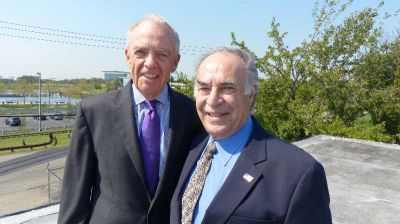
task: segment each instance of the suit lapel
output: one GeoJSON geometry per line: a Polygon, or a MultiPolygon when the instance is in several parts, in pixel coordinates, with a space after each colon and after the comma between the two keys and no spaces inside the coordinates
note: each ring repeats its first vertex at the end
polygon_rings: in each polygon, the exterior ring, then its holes
{"type": "Polygon", "coordinates": [[[184,167],[182,171],[181,176],[177,185],[177,189],[181,190],[180,191],[179,194],[179,198],[181,198],[183,191],[185,188],[186,184],[192,173],[192,172],[196,165],[198,160],[200,157],[207,143],[208,139],[208,134],[204,133],[204,137],[201,141],[199,145],[190,152],[186,160],[184,167]]]}
{"type": "Polygon", "coordinates": [[[181,211],[181,201],[183,192],[185,188],[187,182],[200,156],[204,149],[208,139],[208,134],[204,132],[201,136],[197,136],[194,141],[197,146],[190,151],[188,155],[184,165],[178,182],[176,186],[175,192],[171,204],[171,220],[175,221],[172,223],[180,223],[181,211]]]}
{"type": "Polygon", "coordinates": [[[131,81],[120,90],[120,95],[117,94],[117,98],[115,102],[115,108],[112,115],[115,124],[124,144],[127,151],[135,167],[143,185],[144,189],[147,189],[146,184],[144,173],[143,163],[141,158],[140,145],[136,128],[136,120],[133,109],[133,99],[131,86],[132,82],[131,81]]]}
{"type": "Polygon", "coordinates": [[[264,132],[257,122],[253,118],[253,123],[254,125],[252,134],[249,141],[245,147],[229,175],[208,208],[202,223],[224,223],[229,218],[240,203],[257,183],[262,176],[262,175],[255,165],[266,160],[266,144],[264,132]]]}

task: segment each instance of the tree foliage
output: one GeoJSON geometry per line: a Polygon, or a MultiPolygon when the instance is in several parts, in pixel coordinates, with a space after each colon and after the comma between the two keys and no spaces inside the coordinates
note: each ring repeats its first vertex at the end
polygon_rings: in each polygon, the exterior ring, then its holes
{"type": "Polygon", "coordinates": [[[353,1],[343,3],[337,0],[316,1],[312,15],[314,19],[314,32],[298,46],[293,48],[288,47],[285,43],[286,32],[279,32],[279,23],[273,18],[271,28],[267,35],[272,41],[263,56],[257,57],[246,45],[244,41],[238,41],[234,33],[231,34],[233,45],[249,51],[256,57],[256,66],[266,78],[260,80],[256,105],[256,116],[263,126],[275,134],[289,141],[299,140],[317,134],[328,134],[390,142],[399,142],[400,123],[399,78],[400,69],[399,50],[399,38],[393,41],[382,42],[382,19],[379,15],[379,11],[383,5],[383,1],[374,8],[368,7],[356,12],[344,15],[353,1]],[[364,117],[368,117],[372,122],[366,126],[361,121],[364,117]],[[335,21],[339,17],[343,17],[342,22],[335,21]]]}
{"type": "Polygon", "coordinates": [[[32,94],[34,89],[34,85],[30,83],[27,83],[29,82],[25,80],[27,79],[17,79],[17,81],[15,87],[15,91],[17,94],[21,94],[24,98],[24,105],[25,103],[25,99],[27,95],[32,94]]]}
{"type": "Polygon", "coordinates": [[[105,90],[108,91],[115,90],[121,87],[122,87],[122,79],[118,78],[119,79],[115,79],[110,81],[105,84],[105,90]]]}
{"type": "Polygon", "coordinates": [[[25,75],[20,77],[19,76],[16,80],[17,82],[21,81],[25,81],[25,82],[33,84],[34,83],[38,83],[39,81],[39,77],[37,76],[25,75]]]}
{"type": "Polygon", "coordinates": [[[88,80],[82,79],[82,80],[78,82],[74,85],[70,84],[63,85],[61,92],[62,95],[64,96],[77,98],[82,99],[89,96],[93,95],[93,85],[88,80]]]}
{"type": "Polygon", "coordinates": [[[6,90],[6,84],[1,81],[0,82],[0,93],[6,90]]]}
{"type": "Polygon", "coordinates": [[[173,88],[179,92],[180,92],[193,99],[194,99],[193,92],[194,94],[194,89],[193,82],[187,75],[182,72],[177,72],[177,77],[172,80],[175,81],[171,84],[173,88]]]}

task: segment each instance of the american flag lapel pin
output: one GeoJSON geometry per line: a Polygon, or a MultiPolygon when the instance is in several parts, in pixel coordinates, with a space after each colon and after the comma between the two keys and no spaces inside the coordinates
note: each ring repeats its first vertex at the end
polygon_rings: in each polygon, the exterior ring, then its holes
{"type": "Polygon", "coordinates": [[[246,181],[250,183],[250,182],[255,178],[247,173],[243,175],[243,177],[246,181]]]}

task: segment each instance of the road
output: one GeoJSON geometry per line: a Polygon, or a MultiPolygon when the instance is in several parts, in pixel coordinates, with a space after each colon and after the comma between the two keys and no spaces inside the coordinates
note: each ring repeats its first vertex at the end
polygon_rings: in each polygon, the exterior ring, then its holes
{"type": "Polygon", "coordinates": [[[56,159],[65,157],[67,154],[67,150],[68,149],[65,148],[61,149],[57,149],[45,151],[43,151],[28,155],[16,158],[6,161],[0,163],[0,176],[30,167],[35,165],[44,163],[56,159]]]}
{"type": "Polygon", "coordinates": [[[0,174],[0,216],[41,206],[49,203],[49,185],[50,187],[50,203],[52,202],[59,201],[60,193],[62,182],[59,178],[62,178],[64,167],[66,151],[65,149],[60,149],[58,150],[42,152],[29,155],[22,154],[22,157],[10,160],[0,163],[0,169],[2,174],[0,174]],[[47,166],[48,166],[53,173],[48,173],[47,166]]]}

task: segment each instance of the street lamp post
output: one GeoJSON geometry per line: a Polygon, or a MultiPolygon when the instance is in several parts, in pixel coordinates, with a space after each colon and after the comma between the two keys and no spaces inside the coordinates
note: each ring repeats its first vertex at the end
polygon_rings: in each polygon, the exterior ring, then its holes
{"type": "Polygon", "coordinates": [[[39,77],[39,113],[38,111],[39,115],[39,133],[42,130],[41,125],[41,73],[38,72],[37,74],[39,77]]]}

